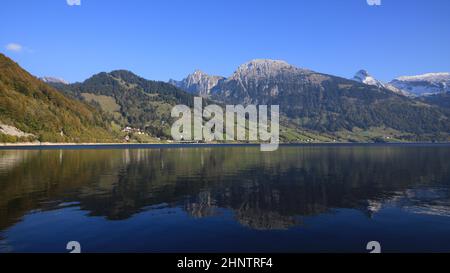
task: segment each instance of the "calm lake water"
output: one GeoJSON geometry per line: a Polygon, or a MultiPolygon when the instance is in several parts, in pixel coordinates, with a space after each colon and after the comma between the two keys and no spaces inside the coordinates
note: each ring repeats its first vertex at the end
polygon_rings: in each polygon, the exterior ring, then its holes
{"type": "Polygon", "coordinates": [[[368,252],[365,245],[370,241],[380,241],[383,252],[450,252],[450,146],[444,145],[352,146],[282,146],[277,152],[261,153],[258,147],[241,146],[143,149],[0,150],[0,252],[68,252],[65,245],[70,241],[79,241],[83,252],[368,252]]]}

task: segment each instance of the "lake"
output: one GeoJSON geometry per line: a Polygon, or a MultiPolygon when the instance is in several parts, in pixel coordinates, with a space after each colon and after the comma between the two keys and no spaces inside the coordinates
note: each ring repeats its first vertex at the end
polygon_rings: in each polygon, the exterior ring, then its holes
{"type": "Polygon", "coordinates": [[[79,241],[84,252],[366,252],[366,246],[369,241],[379,241],[383,252],[450,252],[450,145],[353,145],[281,146],[277,152],[260,152],[259,146],[186,146],[141,146],[97,149],[93,148],[9,149],[0,151],[0,252],[68,252],[65,245],[70,241],[79,241]]]}

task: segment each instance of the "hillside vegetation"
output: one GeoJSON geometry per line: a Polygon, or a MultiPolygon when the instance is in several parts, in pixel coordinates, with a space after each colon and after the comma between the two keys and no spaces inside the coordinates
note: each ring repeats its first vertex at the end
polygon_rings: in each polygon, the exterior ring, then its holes
{"type": "Polygon", "coordinates": [[[193,102],[193,95],[187,93],[167,83],[147,80],[125,70],[118,70],[108,73],[100,73],[92,77],[81,83],[77,83],[63,86],[58,86],[62,91],[71,96],[90,103],[103,111],[121,127],[130,126],[137,129],[143,130],[153,136],[159,137],[167,139],[170,138],[170,127],[172,123],[171,112],[172,107],[178,104],[192,106],[193,102]]]}
{"type": "MultiPolygon", "coordinates": [[[[280,105],[280,138],[282,142],[353,142],[448,141],[450,132],[450,114],[447,101],[448,95],[435,96],[424,99],[412,99],[392,92],[386,89],[367,85],[337,77],[294,67],[284,62],[257,60],[241,66],[230,78],[219,81],[211,91],[211,95],[204,99],[204,104],[211,104],[213,99],[216,104],[257,104],[280,105]]],[[[34,141],[55,142],[121,142],[125,139],[134,142],[146,142],[171,139],[170,128],[174,121],[171,115],[172,106],[182,104],[192,107],[195,94],[186,92],[168,83],[148,80],[125,70],[98,73],[82,83],[67,84],[59,82],[46,84],[28,73],[7,57],[0,54],[0,142],[34,141]]]]}
{"type": "Polygon", "coordinates": [[[92,107],[82,102],[67,97],[52,87],[39,80],[24,70],[17,64],[3,54],[0,54],[0,123],[13,126],[26,133],[34,135],[25,139],[0,134],[0,141],[5,141],[9,142],[27,140],[38,140],[44,142],[108,142],[117,141],[116,135],[110,128],[108,121],[96,110],[92,107]]]}

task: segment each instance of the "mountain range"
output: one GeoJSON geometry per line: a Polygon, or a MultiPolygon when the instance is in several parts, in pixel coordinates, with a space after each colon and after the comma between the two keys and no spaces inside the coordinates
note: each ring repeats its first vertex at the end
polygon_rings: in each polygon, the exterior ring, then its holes
{"type": "Polygon", "coordinates": [[[438,94],[444,94],[450,91],[450,73],[429,73],[421,75],[411,76],[401,76],[387,83],[383,83],[373,77],[365,70],[360,70],[355,75],[353,79],[355,81],[369,85],[376,86],[380,88],[386,88],[394,92],[407,96],[415,97],[435,95],[438,94]]]}
{"type": "Polygon", "coordinates": [[[424,96],[445,93],[450,92],[450,73],[430,73],[421,75],[413,76],[405,76],[397,78],[390,82],[391,85],[399,89],[407,92],[416,96],[424,96]]]}
{"type": "MultiPolygon", "coordinates": [[[[53,141],[81,141],[81,136],[85,136],[84,140],[105,138],[114,141],[120,141],[132,131],[132,141],[146,142],[161,139],[170,139],[170,127],[173,121],[169,113],[174,105],[181,104],[192,106],[194,96],[203,96],[207,104],[211,102],[219,104],[280,104],[281,138],[283,142],[319,142],[438,141],[450,141],[450,122],[449,97],[444,89],[437,89],[429,95],[414,97],[405,92],[406,87],[393,82],[386,84],[376,80],[365,71],[361,71],[351,80],[294,66],[284,61],[257,59],[240,65],[230,77],[213,76],[199,70],[180,81],[171,80],[167,83],[145,79],[125,70],[98,73],[83,82],[68,84],[60,79],[46,78],[38,79],[22,69],[11,60],[2,55],[0,69],[0,125],[12,126],[26,134],[31,134],[40,140],[53,141]],[[33,113],[24,105],[32,105],[33,113]]],[[[399,82],[415,85],[429,83],[446,88],[444,73],[438,77],[398,78],[399,82]],[[444,81],[440,86],[438,80],[444,81]]],[[[5,135],[5,131],[0,131],[0,136],[5,135]]]]}
{"type": "MultiPolygon", "coordinates": [[[[447,110],[440,107],[429,107],[424,100],[416,100],[404,95],[404,91],[395,90],[371,77],[366,71],[360,71],[354,79],[350,80],[293,66],[284,61],[257,59],[239,66],[235,72],[228,78],[223,78],[210,88],[208,98],[225,103],[240,104],[278,104],[283,114],[294,128],[303,128],[322,133],[330,133],[338,136],[342,133],[349,135],[357,134],[361,135],[361,131],[368,135],[391,135],[395,137],[410,139],[427,139],[443,132],[448,132],[450,127],[447,110]]],[[[200,94],[200,89],[184,89],[194,94],[200,94]]],[[[207,74],[202,77],[207,78],[207,74]]]]}
{"type": "MultiPolygon", "coordinates": [[[[389,82],[384,83],[369,74],[367,70],[362,69],[357,72],[351,80],[368,85],[384,88],[396,93],[406,96],[415,97],[435,95],[450,92],[450,73],[446,72],[436,73],[429,73],[421,75],[409,76],[404,76],[398,77],[389,82]]],[[[190,74],[185,78],[179,81],[175,80],[169,80],[169,83],[178,87],[190,93],[204,97],[208,97],[213,89],[221,83],[226,80],[226,77],[220,76],[210,75],[200,70],[196,70],[194,73],[190,74]]],[[[277,65],[282,63],[287,64],[285,61],[263,60],[254,60],[245,65],[266,62],[267,66],[271,63],[277,65]]],[[[243,69],[243,66],[237,69],[243,69]]]]}

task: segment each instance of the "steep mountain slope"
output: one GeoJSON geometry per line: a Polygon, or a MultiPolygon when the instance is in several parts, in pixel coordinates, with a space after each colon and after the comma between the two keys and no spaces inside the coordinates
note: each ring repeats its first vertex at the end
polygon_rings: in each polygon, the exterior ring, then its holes
{"type": "MultiPolygon", "coordinates": [[[[37,139],[41,141],[62,142],[108,142],[116,140],[115,135],[109,130],[109,126],[105,119],[93,108],[83,103],[65,96],[50,86],[39,80],[24,70],[17,64],[3,54],[0,54],[0,123],[5,125],[14,127],[26,134],[32,134],[32,137],[28,136],[25,140],[30,140],[37,139]]],[[[11,141],[24,140],[17,137],[6,136],[2,133],[3,141],[11,141]]]]}
{"type": "Polygon", "coordinates": [[[442,93],[450,92],[450,73],[429,73],[421,75],[413,76],[406,76],[400,77],[395,79],[389,83],[392,86],[399,89],[410,93],[417,96],[423,96],[442,93]]]}
{"type": "Polygon", "coordinates": [[[387,89],[358,83],[354,81],[295,67],[283,61],[265,60],[254,60],[240,66],[232,76],[219,84],[212,91],[212,97],[217,100],[237,104],[279,104],[281,112],[300,127],[318,131],[336,133],[342,131],[369,130],[376,128],[391,129],[405,133],[404,138],[419,139],[427,139],[435,137],[441,133],[448,134],[450,130],[450,121],[446,113],[437,107],[433,107],[396,94],[387,89]]]}
{"type": "Polygon", "coordinates": [[[428,104],[435,105],[445,109],[450,110],[450,92],[445,92],[447,93],[441,93],[427,96],[423,96],[416,99],[419,100],[428,104]]]}
{"type": "Polygon", "coordinates": [[[210,95],[210,91],[222,81],[226,78],[219,76],[211,76],[197,69],[194,73],[189,75],[184,79],[180,81],[170,80],[169,83],[186,91],[190,93],[204,97],[208,97],[210,95]]]}
{"type": "Polygon", "coordinates": [[[100,108],[110,116],[118,124],[122,127],[126,126],[130,126],[136,129],[142,130],[154,136],[165,138],[170,138],[171,110],[174,105],[181,104],[192,106],[193,102],[193,96],[167,83],[147,80],[125,70],[118,70],[108,73],[103,72],[93,76],[82,83],[78,83],[62,86],[58,86],[61,90],[81,100],[86,101],[100,108]]]}

